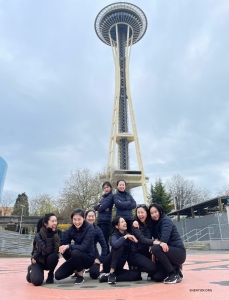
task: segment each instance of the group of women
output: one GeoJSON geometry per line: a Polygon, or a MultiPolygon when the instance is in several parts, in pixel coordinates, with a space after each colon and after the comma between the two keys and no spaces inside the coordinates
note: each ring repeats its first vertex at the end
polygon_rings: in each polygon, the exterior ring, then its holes
{"type": "Polygon", "coordinates": [[[55,271],[55,279],[60,280],[69,277],[75,279],[75,284],[82,284],[84,280],[84,272],[89,272],[90,277],[94,279],[99,278],[99,282],[106,282],[113,284],[119,281],[136,281],[142,279],[141,272],[148,272],[148,280],[163,281],[167,284],[178,283],[183,279],[182,266],[186,258],[186,251],[176,227],[169,217],[165,215],[163,210],[156,202],[148,207],[144,204],[137,205],[132,196],[126,190],[126,182],[120,179],[117,183],[117,192],[113,194],[110,182],[104,182],[102,187],[104,192],[103,196],[99,203],[94,206],[94,210],[89,210],[85,212],[79,208],[75,209],[71,214],[72,226],[62,233],[57,227],[57,218],[53,213],[46,214],[38,223],[33,245],[31,264],[28,268],[26,279],[35,285],[42,285],[44,278],[44,270],[49,270],[46,283],[54,283],[54,271],[58,263],[60,252],[66,261],[55,271]],[[111,223],[113,204],[116,208],[116,216],[111,223]],[[113,231],[110,238],[110,227],[112,223],[113,231]],[[97,248],[97,242],[101,247],[101,254],[97,248]],[[96,211],[98,211],[97,225],[95,225],[96,217],[96,211]],[[135,208],[135,220],[132,212],[135,208]],[[124,267],[127,263],[128,268],[124,267]]]}

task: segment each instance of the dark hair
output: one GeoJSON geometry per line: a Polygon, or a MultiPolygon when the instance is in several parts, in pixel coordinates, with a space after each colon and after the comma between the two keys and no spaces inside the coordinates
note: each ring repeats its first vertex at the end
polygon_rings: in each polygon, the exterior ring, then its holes
{"type": "Polygon", "coordinates": [[[125,187],[127,185],[126,181],[122,179],[120,180],[118,180],[116,185],[118,186],[119,182],[123,181],[125,183],[125,187]]]}
{"type": "Polygon", "coordinates": [[[111,223],[114,228],[115,228],[115,226],[119,224],[120,219],[123,218],[124,220],[124,218],[120,216],[116,216],[112,221],[112,223],[111,223]]]}
{"type": "Polygon", "coordinates": [[[85,216],[85,214],[83,209],[79,208],[78,208],[74,210],[71,215],[71,218],[72,220],[75,215],[80,215],[83,219],[85,216]]]}
{"type": "Polygon", "coordinates": [[[139,208],[143,208],[145,210],[147,214],[146,221],[146,226],[147,224],[148,226],[151,221],[149,209],[147,206],[148,205],[143,204],[139,204],[139,206],[138,204],[135,210],[136,220],[139,221],[137,222],[141,224],[142,223],[139,219],[137,215],[137,211],[139,208]]]}
{"type": "Polygon", "coordinates": [[[38,223],[37,221],[37,233],[39,232],[42,226],[44,226],[45,223],[49,223],[48,222],[51,216],[55,216],[55,215],[54,213],[48,213],[50,214],[45,214],[45,215],[43,218],[39,219],[38,223]]]}
{"type": "Polygon", "coordinates": [[[105,185],[106,185],[112,189],[112,186],[110,182],[109,181],[105,181],[102,185],[102,187],[103,189],[105,185]]]}
{"type": "Polygon", "coordinates": [[[90,210],[86,210],[85,214],[85,218],[86,218],[89,212],[93,212],[96,217],[96,214],[94,210],[92,209],[88,209],[90,210]]]}
{"type": "Polygon", "coordinates": [[[159,219],[164,215],[164,211],[162,207],[158,204],[157,203],[154,203],[150,204],[149,208],[149,212],[152,207],[153,207],[157,209],[159,213],[159,219]]]}

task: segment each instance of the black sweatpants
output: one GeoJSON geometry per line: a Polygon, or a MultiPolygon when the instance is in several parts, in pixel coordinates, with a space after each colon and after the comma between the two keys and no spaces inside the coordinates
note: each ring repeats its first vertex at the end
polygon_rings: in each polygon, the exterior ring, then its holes
{"type": "Polygon", "coordinates": [[[151,253],[144,255],[140,253],[131,253],[129,261],[131,266],[135,266],[139,268],[140,271],[145,272],[152,274],[156,272],[157,268],[156,263],[153,262],[151,258],[151,253]]]}
{"type": "Polygon", "coordinates": [[[102,223],[103,222],[97,224],[100,228],[103,233],[106,243],[107,247],[107,256],[110,252],[110,246],[108,242],[109,242],[110,231],[111,223],[104,223],[106,222],[102,223]]]}
{"type": "Polygon", "coordinates": [[[111,253],[107,256],[103,262],[103,270],[105,273],[109,273],[110,272],[110,268],[112,268],[116,271],[117,270],[122,270],[126,262],[126,260],[125,259],[121,259],[123,255],[123,246],[119,247],[121,248],[115,249],[113,247],[111,253]]]}
{"type": "Polygon", "coordinates": [[[156,263],[157,269],[155,273],[149,275],[151,275],[151,280],[158,282],[160,282],[164,280],[169,274],[168,272],[159,261],[156,261],[156,263]]]}
{"type": "Polygon", "coordinates": [[[152,252],[165,269],[168,273],[171,273],[174,269],[175,267],[183,264],[186,258],[186,250],[183,248],[173,247],[169,246],[169,251],[167,252],[163,252],[163,250],[161,246],[159,245],[153,245],[152,248],[152,252]]]}
{"type": "Polygon", "coordinates": [[[40,262],[36,262],[35,264],[32,263],[31,265],[30,280],[35,286],[39,286],[43,283],[44,279],[44,270],[49,270],[49,274],[53,274],[56,267],[58,263],[59,257],[56,253],[51,253],[51,254],[47,256],[45,264],[44,264],[40,262]]]}
{"type": "Polygon", "coordinates": [[[94,258],[90,257],[88,254],[76,249],[75,249],[71,251],[71,258],[67,260],[59,267],[55,273],[55,278],[58,280],[69,277],[74,271],[75,270],[78,272],[82,271],[83,269],[87,269],[91,267],[92,266],[94,262],[94,258]]]}

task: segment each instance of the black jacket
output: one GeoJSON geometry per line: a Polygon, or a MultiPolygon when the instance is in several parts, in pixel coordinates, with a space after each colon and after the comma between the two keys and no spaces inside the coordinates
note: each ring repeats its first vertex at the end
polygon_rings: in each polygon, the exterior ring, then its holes
{"type": "Polygon", "coordinates": [[[94,210],[97,211],[98,211],[98,223],[102,223],[102,222],[106,223],[110,223],[111,222],[113,203],[113,196],[112,192],[107,193],[109,194],[104,194],[102,198],[99,203],[94,206],[94,210]],[[110,210],[106,211],[107,207],[110,210]]]}
{"type": "MultiPolygon", "coordinates": [[[[38,261],[43,257],[44,259],[50,254],[54,252],[54,248],[53,237],[46,237],[45,241],[41,236],[40,232],[37,232],[34,238],[33,245],[33,249],[31,254],[33,259],[34,259],[37,261],[38,261]]],[[[57,231],[61,241],[62,236],[62,232],[59,228],[57,231]]],[[[58,253],[58,251],[55,252],[58,253]]]]}
{"type": "Polygon", "coordinates": [[[127,232],[126,232],[123,234],[119,232],[119,231],[115,229],[115,230],[111,237],[110,244],[112,248],[111,251],[111,253],[114,249],[117,250],[123,246],[123,253],[121,258],[120,261],[124,265],[127,260],[128,260],[130,251],[130,247],[131,243],[129,239],[125,239],[124,236],[127,232]]]}
{"type": "Polygon", "coordinates": [[[107,247],[105,239],[103,234],[101,230],[98,226],[94,225],[93,224],[94,230],[94,239],[95,253],[95,257],[98,258],[101,263],[103,262],[106,257],[107,253],[107,247]],[[96,244],[99,243],[101,247],[101,256],[99,253],[96,244]]]}
{"type": "Polygon", "coordinates": [[[136,208],[136,202],[131,195],[127,192],[123,192],[117,191],[116,194],[113,195],[114,203],[117,209],[117,211],[116,216],[120,216],[124,218],[127,221],[134,220],[132,210],[136,208]]]}
{"type": "Polygon", "coordinates": [[[151,224],[147,225],[145,225],[139,222],[139,228],[132,227],[132,231],[133,235],[137,238],[138,242],[139,243],[132,243],[131,246],[131,254],[138,253],[140,253],[146,256],[149,256],[149,246],[152,246],[153,244],[152,233],[153,230],[152,229],[153,226],[151,224]]]}
{"type": "Polygon", "coordinates": [[[177,230],[176,226],[168,216],[164,215],[162,215],[160,219],[158,221],[154,221],[153,219],[154,227],[154,238],[159,240],[168,244],[168,246],[176,247],[180,248],[184,248],[184,245],[177,230]]]}
{"type": "Polygon", "coordinates": [[[94,236],[94,230],[93,226],[86,221],[84,221],[82,226],[78,229],[73,225],[65,231],[64,235],[63,236],[61,244],[65,245],[69,244],[69,249],[73,250],[76,249],[86,253],[93,258],[95,258],[94,236]],[[71,244],[72,239],[74,242],[74,244],[71,244]]]}

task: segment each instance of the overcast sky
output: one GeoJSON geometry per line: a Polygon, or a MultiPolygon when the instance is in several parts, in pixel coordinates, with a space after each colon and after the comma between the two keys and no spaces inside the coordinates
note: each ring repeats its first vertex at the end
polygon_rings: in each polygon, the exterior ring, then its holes
{"type": "MultiPolygon", "coordinates": [[[[106,166],[114,95],[114,65],[111,48],[99,40],[94,30],[94,21],[98,12],[113,1],[69,0],[0,0],[0,155],[9,163],[4,189],[19,193],[26,192],[30,198],[39,193],[58,194],[71,170],[77,167],[85,167],[98,172],[106,166]]],[[[229,182],[229,40],[229,0],[213,0],[173,1],[167,0],[134,0],[130,2],[137,5],[147,14],[148,26],[146,34],[132,49],[130,67],[130,77],[131,91],[145,172],[153,183],[159,175],[164,182],[176,173],[215,193],[215,189],[229,182]]],[[[131,147],[131,169],[137,169],[137,161],[131,147]]],[[[141,202],[142,192],[134,191],[136,201],[141,202]]]]}

